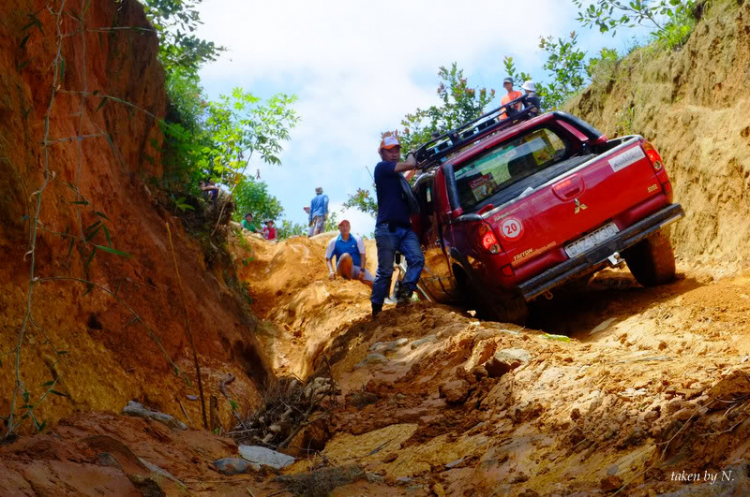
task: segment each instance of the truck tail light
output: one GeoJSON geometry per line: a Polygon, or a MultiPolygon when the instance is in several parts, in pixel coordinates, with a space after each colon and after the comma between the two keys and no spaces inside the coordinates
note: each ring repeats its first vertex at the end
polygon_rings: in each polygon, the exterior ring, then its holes
{"type": "Polygon", "coordinates": [[[501,252],[501,248],[493,230],[488,224],[482,223],[479,227],[477,232],[479,245],[485,250],[494,255],[501,252]]]}
{"type": "Polygon", "coordinates": [[[661,171],[663,167],[662,159],[660,155],[653,145],[647,141],[643,143],[643,147],[645,151],[647,156],[652,164],[653,167],[656,172],[661,171]]]}

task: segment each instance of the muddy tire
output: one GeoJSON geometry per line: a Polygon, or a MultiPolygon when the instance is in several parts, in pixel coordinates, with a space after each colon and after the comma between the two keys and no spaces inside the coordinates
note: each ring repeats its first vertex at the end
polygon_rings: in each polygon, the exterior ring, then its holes
{"type": "Polygon", "coordinates": [[[477,313],[480,318],[487,320],[524,325],[528,317],[529,312],[527,303],[520,293],[513,293],[509,292],[502,295],[485,295],[476,299],[478,306],[477,313]]]}
{"type": "Polygon", "coordinates": [[[623,252],[623,256],[634,278],[645,287],[651,287],[668,283],[675,280],[675,261],[673,248],[669,239],[666,234],[660,231],[623,252]]]}

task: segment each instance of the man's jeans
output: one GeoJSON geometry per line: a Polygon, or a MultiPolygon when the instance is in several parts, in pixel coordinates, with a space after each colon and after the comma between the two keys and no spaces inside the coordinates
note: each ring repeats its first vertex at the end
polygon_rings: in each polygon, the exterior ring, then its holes
{"type": "Polygon", "coordinates": [[[403,288],[410,292],[414,291],[424,265],[424,259],[417,236],[411,229],[396,227],[394,232],[390,232],[387,222],[376,225],[375,234],[378,256],[378,267],[371,297],[371,303],[378,305],[382,305],[390,289],[392,276],[394,269],[394,259],[396,251],[400,252],[406,258],[407,264],[406,274],[401,284],[403,288]]]}

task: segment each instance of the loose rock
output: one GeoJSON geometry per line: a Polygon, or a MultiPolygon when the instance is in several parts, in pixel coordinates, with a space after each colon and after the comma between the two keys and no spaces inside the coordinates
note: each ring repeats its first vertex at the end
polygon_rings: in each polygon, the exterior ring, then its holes
{"type": "Polygon", "coordinates": [[[246,473],[252,470],[257,471],[261,469],[260,465],[252,463],[240,458],[225,458],[217,460],[213,463],[219,473],[230,476],[232,475],[246,473]]]}
{"type": "Polygon", "coordinates": [[[239,450],[241,457],[248,461],[261,465],[265,465],[277,469],[281,469],[294,463],[295,458],[273,450],[258,446],[240,445],[239,450]]]}
{"type": "Polygon", "coordinates": [[[371,353],[362,361],[355,366],[355,368],[360,368],[365,367],[369,365],[376,364],[383,364],[388,362],[388,360],[383,354],[377,353],[371,353]]]}
{"type": "Polygon", "coordinates": [[[613,475],[609,475],[601,480],[600,487],[603,492],[612,492],[617,490],[622,487],[623,481],[619,476],[613,475]]]}
{"type": "Polygon", "coordinates": [[[454,404],[462,402],[469,396],[470,385],[465,379],[457,379],[440,385],[439,390],[440,397],[444,397],[449,404],[454,404]]]}
{"type": "Polygon", "coordinates": [[[529,362],[531,358],[528,352],[523,349],[517,348],[499,350],[493,357],[484,364],[484,366],[490,377],[499,377],[529,362]]]}

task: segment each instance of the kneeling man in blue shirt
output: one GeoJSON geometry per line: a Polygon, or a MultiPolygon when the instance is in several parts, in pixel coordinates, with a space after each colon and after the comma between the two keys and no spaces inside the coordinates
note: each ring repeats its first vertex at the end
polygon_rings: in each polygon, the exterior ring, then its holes
{"type": "Polygon", "coordinates": [[[359,240],[350,234],[351,226],[349,220],[342,220],[338,226],[340,235],[329,242],[326,253],[326,261],[329,271],[329,277],[334,280],[336,273],[347,279],[353,279],[362,281],[366,284],[371,287],[374,279],[371,273],[365,268],[366,258],[366,254],[364,244],[361,238],[359,240]],[[332,259],[336,255],[336,270],[334,271],[332,264],[332,259]]]}

